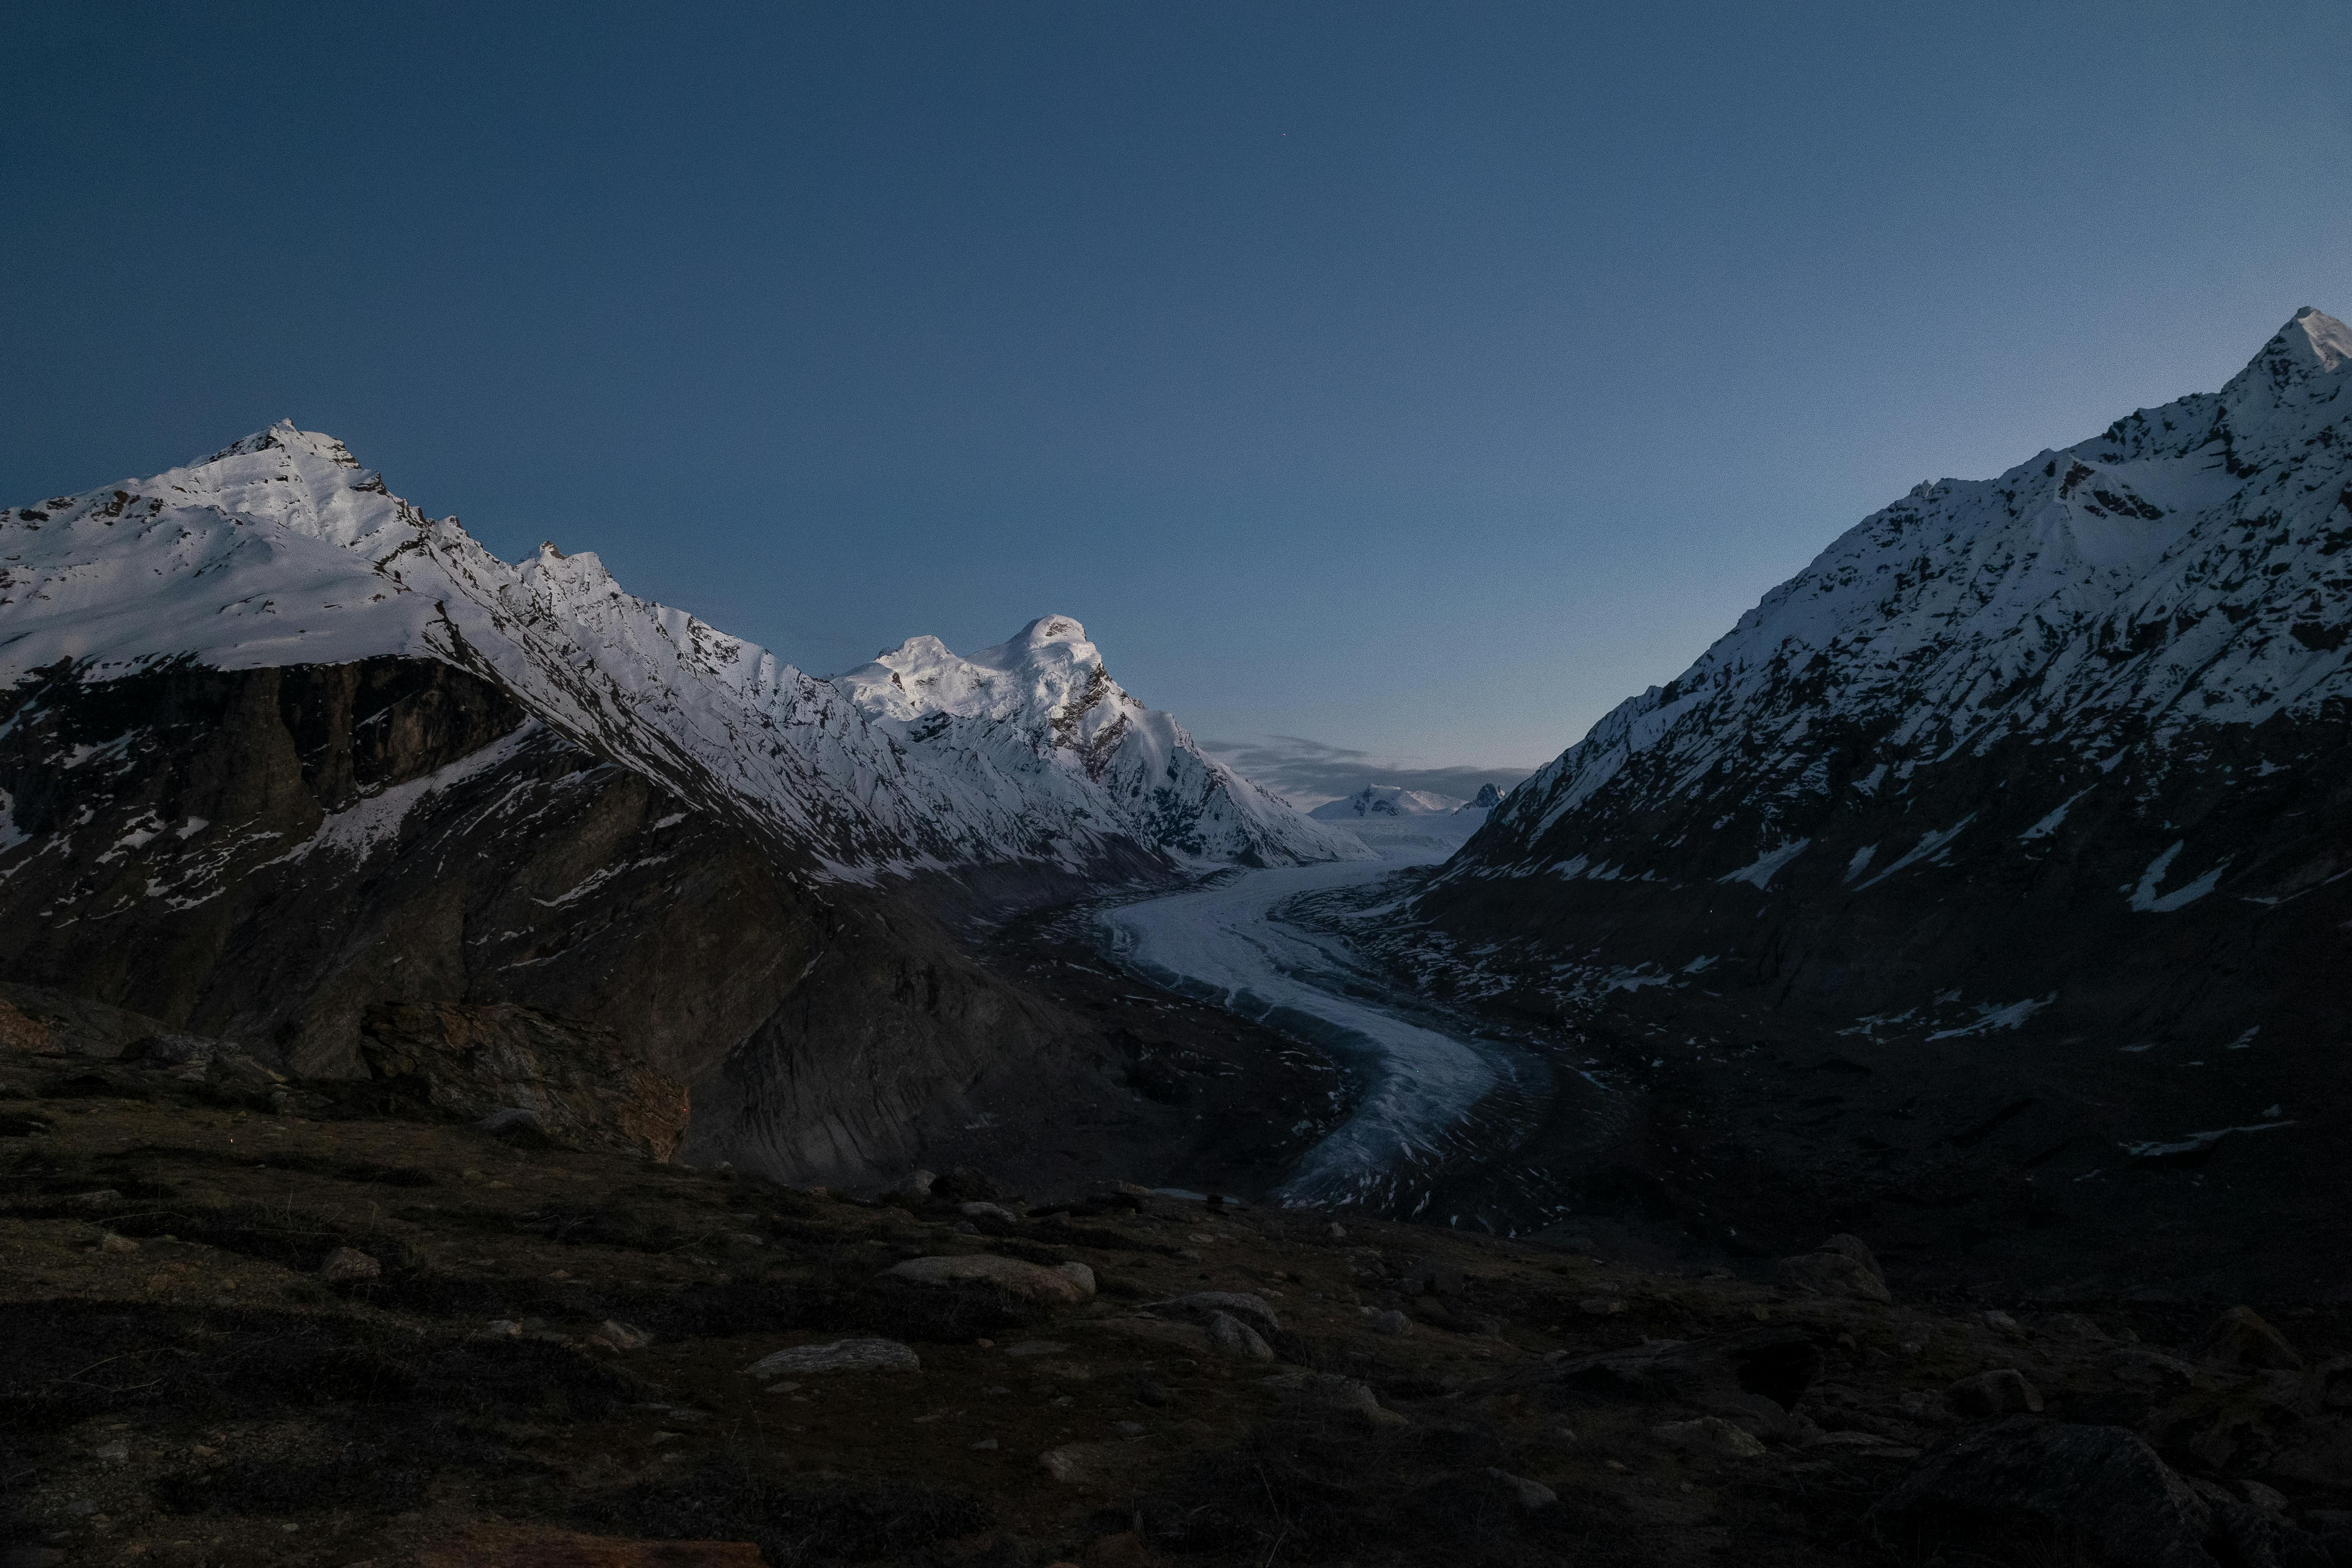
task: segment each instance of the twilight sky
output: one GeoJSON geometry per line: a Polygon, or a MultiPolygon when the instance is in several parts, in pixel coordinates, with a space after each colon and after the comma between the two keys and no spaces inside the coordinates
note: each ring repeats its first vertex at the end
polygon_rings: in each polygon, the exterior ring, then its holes
{"type": "Polygon", "coordinates": [[[544,539],[599,553],[624,583],[827,674],[922,631],[968,652],[1049,611],[1080,617],[1128,688],[1304,795],[1539,764],[1624,695],[1668,678],[1840,531],[1925,478],[1984,475],[2231,374],[2301,304],[2352,316],[2352,12],[2331,4],[1906,5],[1057,4],[142,5],[12,6],[0,62],[0,500],[27,500],[182,463],[284,416],[341,437],[397,490],[513,558],[544,539]]]}

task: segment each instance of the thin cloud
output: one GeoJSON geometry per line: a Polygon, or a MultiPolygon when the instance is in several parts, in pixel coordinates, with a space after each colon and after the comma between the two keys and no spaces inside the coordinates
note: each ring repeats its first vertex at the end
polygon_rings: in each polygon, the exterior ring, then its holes
{"type": "Polygon", "coordinates": [[[1507,790],[1528,775],[1530,769],[1475,767],[1403,768],[1374,763],[1371,752],[1299,737],[1276,735],[1254,742],[1201,741],[1203,749],[1260,784],[1307,808],[1361,789],[1368,784],[1391,785],[1469,799],[1488,783],[1507,790]]]}

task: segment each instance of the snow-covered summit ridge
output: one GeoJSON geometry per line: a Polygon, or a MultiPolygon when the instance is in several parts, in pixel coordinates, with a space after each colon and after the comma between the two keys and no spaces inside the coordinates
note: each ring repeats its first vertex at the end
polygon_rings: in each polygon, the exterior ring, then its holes
{"type": "Polygon", "coordinates": [[[1216,858],[1306,859],[1361,851],[1269,797],[1235,811],[1223,775],[1160,801],[1152,833],[1139,840],[1130,803],[1114,801],[1083,771],[1004,771],[989,755],[935,745],[919,756],[843,691],[685,612],[625,594],[594,554],[543,548],[518,564],[500,561],[450,518],[433,520],[394,494],[335,438],[281,423],[188,467],[0,513],[0,687],[64,666],[83,680],[112,679],[178,659],[233,670],[394,657],[442,659],[495,681],[556,730],[693,801],[740,807],[837,874],[850,877],[1031,860],[1078,869],[1154,852],[1216,858]]]}
{"type": "Polygon", "coordinates": [[[1448,875],[1532,875],[1670,849],[1605,839],[1664,800],[1721,806],[1723,853],[1734,866],[1795,846],[1837,791],[1917,792],[1938,763],[2014,739],[2107,771],[2131,751],[2137,790],[2158,791],[2187,739],[2211,727],[2310,716],[2352,694],[2352,328],[2308,307],[2285,324],[2221,390],[2134,412],[2090,440],[2042,453],[1989,480],[1929,482],[1846,531],[1801,573],[1771,591],[1680,677],[1623,703],[1509,795],[1448,875]]]}
{"type": "Polygon", "coordinates": [[[1308,820],[1278,798],[1206,754],[1172,716],[1139,703],[1109,675],[1099,652],[1074,616],[1048,615],[1031,621],[1006,642],[959,658],[934,636],[915,637],[833,681],[866,720],[919,757],[936,750],[959,752],[1011,779],[1065,779],[1100,796],[1123,829],[1184,858],[1265,864],[1370,858],[1371,852],[1351,835],[1308,820]]]}
{"type": "Polygon", "coordinates": [[[1433,816],[1455,814],[1470,804],[1460,798],[1435,792],[1408,790],[1397,785],[1368,784],[1355,794],[1319,805],[1307,815],[1319,820],[1345,822],[1377,816],[1433,816]]]}

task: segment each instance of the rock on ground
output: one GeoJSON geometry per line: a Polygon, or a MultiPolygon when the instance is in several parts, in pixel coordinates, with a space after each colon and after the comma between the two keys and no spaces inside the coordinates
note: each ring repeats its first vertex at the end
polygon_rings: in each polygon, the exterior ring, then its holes
{"type": "Polygon", "coordinates": [[[1750,1458],[1763,1456],[1767,1451],[1764,1444],[1752,1434],[1718,1416],[1703,1416],[1692,1420],[1664,1424],[1653,1428],[1653,1433],[1659,1440],[1685,1452],[1722,1458],[1750,1458]]]}
{"type": "Polygon", "coordinates": [[[1948,1401],[1955,1412],[1964,1416],[1981,1417],[2023,1413],[2041,1413],[2045,1402],[2032,1384],[2015,1369],[1998,1369],[1956,1382],[1947,1393],[1948,1401]]]}
{"type": "Polygon", "coordinates": [[[920,1371],[920,1359],[911,1348],[898,1342],[877,1338],[855,1338],[821,1344],[789,1348],[775,1352],[743,1369],[746,1376],[762,1377],[791,1373],[809,1373],[861,1371],[920,1371]]]}
{"type": "Polygon", "coordinates": [[[1220,1312],[1242,1319],[1265,1335],[1281,1332],[1281,1323],[1275,1310],[1265,1299],[1253,1293],[1227,1291],[1201,1291],[1147,1304],[1142,1310],[1158,1316],[1171,1316],[1206,1323],[1220,1312]]]}
{"type": "Polygon", "coordinates": [[[2304,1365],[2302,1357],[2282,1333],[2248,1307],[2237,1306],[2223,1313],[2208,1331],[2200,1350],[2200,1358],[2209,1363],[2242,1369],[2296,1371],[2304,1365]]]}
{"type": "Polygon", "coordinates": [[[382,1266],[375,1258],[353,1248],[346,1247],[334,1249],[323,1260],[320,1269],[321,1278],[331,1283],[377,1279],[382,1275],[382,1266]]]}
{"type": "Polygon", "coordinates": [[[2168,1466],[2139,1436],[2120,1427],[2042,1423],[2025,1416],[1961,1433],[1924,1454],[1898,1487],[1870,1510],[1869,1519],[1886,1536],[1954,1521],[1997,1525],[2030,1521],[2085,1538],[2114,1568],[2216,1568],[2223,1561],[2268,1568],[2326,1568],[2317,1540],[2235,1501],[2211,1501],[2168,1466]]]}
{"type": "Polygon", "coordinates": [[[1829,1297],[1841,1297],[1890,1304],[1893,1299],[1871,1250],[1856,1237],[1843,1234],[1830,1237],[1819,1250],[1781,1259],[1778,1265],[1780,1279],[1792,1288],[1829,1297]]]}
{"type": "Polygon", "coordinates": [[[1276,1358],[1273,1350],[1255,1331],[1237,1318],[1223,1311],[1213,1314],[1208,1328],[1209,1337],[1219,1351],[1236,1359],[1269,1362],[1276,1358]]]}
{"type": "Polygon", "coordinates": [[[1532,1479],[1514,1475],[1491,1467],[1486,1473],[1512,1495],[1522,1508],[1531,1512],[1558,1505],[1558,1495],[1552,1489],[1532,1479]]]}
{"type": "Polygon", "coordinates": [[[1375,1426],[1405,1426],[1407,1417],[1381,1406],[1374,1391],[1363,1382],[1331,1373],[1301,1372],[1281,1374],[1264,1380],[1265,1385],[1275,1389],[1286,1401],[1310,1409],[1346,1414],[1375,1426]]]}
{"type": "Polygon", "coordinates": [[[1051,1268],[991,1254],[959,1256],[940,1255],[906,1260],[885,1271],[885,1276],[926,1285],[947,1285],[978,1282],[993,1285],[1022,1300],[1051,1305],[1075,1305],[1089,1299],[1096,1293],[1092,1270],[1081,1263],[1051,1268]]]}

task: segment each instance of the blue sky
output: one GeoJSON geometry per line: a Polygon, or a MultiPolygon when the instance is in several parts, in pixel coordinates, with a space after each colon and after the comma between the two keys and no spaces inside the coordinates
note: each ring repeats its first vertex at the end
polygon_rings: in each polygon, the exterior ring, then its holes
{"type": "Polygon", "coordinates": [[[542,539],[599,552],[625,583],[827,673],[921,631],[969,650],[1049,611],[1079,616],[1135,693],[1297,777],[1540,763],[1622,696],[1675,674],[1741,611],[1853,521],[1926,478],[1982,475],[2231,374],[2300,304],[2352,313],[2352,10],[2332,4],[1923,6],[971,4],[12,7],[0,142],[0,497],[31,499],[172,466],[283,416],[341,437],[401,492],[515,556],[542,539]]]}

